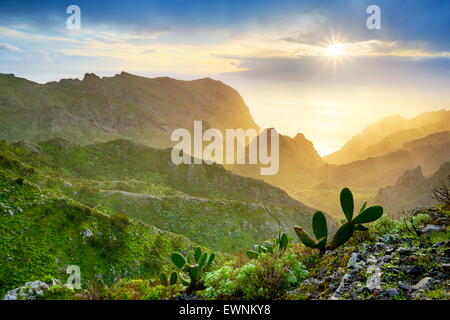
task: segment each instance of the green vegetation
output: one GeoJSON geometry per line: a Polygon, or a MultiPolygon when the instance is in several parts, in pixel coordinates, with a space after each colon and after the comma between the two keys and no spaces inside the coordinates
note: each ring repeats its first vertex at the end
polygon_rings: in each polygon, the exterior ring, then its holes
{"type": "Polygon", "coordinates": [[[298,252],[292,248],[285,251],[279,251],[273,254],[267,253],[260,253],[257,258],[250,261],[239,267],[233,266],[232,263],[224,266],[212,272],[206,274],[204,295],[210,299],[279,299],[287,290],[296,286],[302,282],[309,274],[305,266],[299,260],[298,252]]]}
{"type": "Polygon", "coordinates": [[[246,252],[247,256],[251,259],[253,259],[258,257],[259,253],[270,253],[272,254],[277,251],[283,251],[287,249],[289,241],[287,234],[279,232],[278,237],[273,239],[273,241],[266,241],[261,245],[254,245],[254,250],[249,250],[246,252]]]}
{"type": "MultiPolygon", "coordinates": [[[[312,218],[313,245],[291,243],[292,221],[305,221],[310,215],[299,205],[279,207],[268,204],[256,205],[229,196],[220,199],[214,198],[223,189],[212,187],[207,198],[197,195],[202,179],[183,189],[168,182],[173,174],[135,173],[149,169],[135,161],[141,154],[131,155],[137,146],[131,145],[122,155],[128,159],[114,165],[112,161],[101,161],[102,157],[118,157],[117,151],[128,146],[124,141],[98,145],[75,162],[75,158],[92,147],[80,147],[61,140],[38,145],[20,144],[4,144],[0,154],[0,250],[3,258],[0,262],[0,295],[34,280],[43,280],[51,287],[38,299],[171,299],[181,297],[208,299],[306,299],[351,298],[355,295],[362,299],[373,298],[371,290],[357,291],[361,287],[365,288],[368,277],[365,273],[374,257],[392,256],[390,262],[380,264],[382,293],[390,287],[400,291],[392,299],[449,299],[446,287],[438,280],[421,292],[399,288],[398,282],[409,282],[404,286],[411,286],[427,275],[441,274],[443,257],[447,254],[445,244],[450,238],[448,208],[421,211],[398,220],[392,220],[377,207],[362,206],[355,217],[353,194],[347,189],[342,190],[340,199],[345,221],[336,234],[323,213],[317,212],[312,218]],[[79,265],[82,272],[82,290],[72,290],[64,285],[66,265],[79,265]],[[347,272],[356,286],[341,294],[336,293],[339,282],[347,272]],[[443,230],[435,233],[418,235],[413,231],[428,224],[441,225],[443,230]],[[348,266],[355,252],[363,256],[361,271],[353,271],[348,266]],[[231,252],[237,255],[220,254],[220,260],[212,258],[211,249],[231,252]],[[248,257],[242,250],[253,243],[259,243],[248,257]],[[412,252],[406,261],[403,255],[402,246],[412,252]],[[417,271],[417,279],[405,273],[412,268],[417,271]],[[87,159],[98,159],[86,166],[87,159]],[[104,171],[94,168],[105,165],[104,171]],[[363,228],[362,224],[370,224],[370,228],[363,228]],[[58,164],[57,153],[63,160],[58,164]],[[312,248],[322,251],[318,255],[312,248]]],[[[211,177],[201,176],[207,182],[211,177]]]]}
{"type": "Polygon", "coordinates": [[[64,195],[89,207],[112,215],[122,213],[130,218],[153,225],[160,229],[183,235],[199,244],[217,250],[234,253],[256,242],[261,242],[271,237],[280,228],[290,236],[295,236],[289,225],[296,224],[304,226],[311,215],[312,210],[293,200],[283,191],[258,180],[236,176],[218,165],[189,166],[185,165],[175,166],[170,164],[170,151],[155,149],[127,141],[121,140],[87,146],[79,146],[62,139],[56,139],[34,145],[27,143],[9,144],[1,142],[0,159],[4,158],[3,167],[13,174],[24,172],[20,175],[37,184],[42,188],[64,195]]]}
{"type": "Polygon", "coordinates": [[[172,253],[171,258],[174,265],[183,272],[188,273],[190,280],[184,278],[183,274],[180,272],[180,279],[183,284],[188,286],[186,293],[190,294],[191,293],[203,286],[203,277],[205,273],[211,266],[215,258],[215,254],[213,253],[202,252],[201,248],[197,247],[194,252],[188,254],[186,259],[181,253],[177,252],[172,253]]]}
{"type": "Polygon", "coordinates": [[[171,286],[176,284],[178,279],[178,276],[176,272],[172,272],[169,278],[167,276],[165,273],[161,273],[160,276],[160,283],[165,286],[171,286]]]}
{"type": "Polygon", "coordinates": [[[108,215],[80,204],[64,196],[42,191],[36,186],[0,170],[0,256],[0,296],[8,290],[22,285],[26,282],[48,277],[64,280],[69,276],[65,273],[67,265],[80,265],[83,281],[95,280],[105,284],[111,284],[123,277],[154,277],[164,270],[170,270],[166,257],[174,250],[186,251],[194,246],[190,240],[181,236],[160,230],[150,225],[133,221],[122,215],[108,215]]]}
{"type": "Polygon", "coordinates": [[[313,217],[313,230],[316,240],[299,226],[294,228],[299,238],[304,245],[310,248],[318,249],[322,256],[326,250],[333,250],[347,242],[352,236],[356,230],[361,231],[366,231],[368,230],[363,224],[369,223],[375,221],[381,217],[383,213],[383,208],[379,206],[374,206],[366,208],[367,202],[364,202],[357,215],[354,219],[353,217],[354,211],[354,201],[352,192],[347,187],[341,190],[340,199],[341,206],[347,221],[342,224],[338,229],[329,245],[327,245],[328,231],[327,222],[325,216],[321,211],[317,211],[313,217]]]}

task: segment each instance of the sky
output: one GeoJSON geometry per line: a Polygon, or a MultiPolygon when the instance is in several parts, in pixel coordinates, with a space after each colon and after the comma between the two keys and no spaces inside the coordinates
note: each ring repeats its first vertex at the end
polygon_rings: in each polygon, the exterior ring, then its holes
{"type": "Polygon", "coordinates": [[[85,73],[92,72],[102,76],[111,76],[122,71],[150,77],[167,76],[186,80],[209,77],[220,80],[237,89],[244,99],[257,123],[262,127],[275,127],[280,133],[292,136],[301,131],[312,142],[321,155],[332,153],[371,123],[391,115],[414,116],[422,112],[450,108],[450,1],[446,0],[370,0],[305,0],[252,0],[240,1],[232,0],[98,1],[94,0],[47,1],[0,0],[0,73],[10,73],[41,83],[67,78],[82,78],[85,73]],[[81,12],[81,29],[69,30],[65,22],[70,15],[66,12],[68,5],[78,5],[81,12]],[[365,23],[370,15],[366,12],[368,5],[377,5],[380,9],[381,29],[369,30],[365,23]]]}

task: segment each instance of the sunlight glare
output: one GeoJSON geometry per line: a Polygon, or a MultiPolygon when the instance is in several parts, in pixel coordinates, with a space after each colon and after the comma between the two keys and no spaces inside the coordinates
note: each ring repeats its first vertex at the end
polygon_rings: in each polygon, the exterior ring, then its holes
{"type": "Polygon", "coordinates": [[[340,56],[341,56],[345,54],[345,50],[344,45],[339,43],[335,43],[328,47],[326,51],[329,56],[335,56],[333,57],[340,56]]]}

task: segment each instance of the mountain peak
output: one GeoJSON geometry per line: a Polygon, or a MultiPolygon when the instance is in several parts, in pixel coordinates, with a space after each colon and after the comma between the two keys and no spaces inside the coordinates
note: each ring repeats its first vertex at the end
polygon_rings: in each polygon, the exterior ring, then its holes
{"type": "Polygon", "coordinates": [[[299,134],[298,132],[294,138],[295,141],[302,141],[307,140],[303,133],[299,132],[299,134]]]}
{"type": "Polygon", "coordinates": [[[0,75],[2,92],[0,97],[5,105],[14,105],[15,113],[0,116],[0,126],[4,139],[16,141],[26,139],[32,142],[58,137],[64,137],[76,143],[100,142],[121,138],[131,139],[135,141],[159,148],[172,147],[171,132],[177,128],[191,128],[195,120],[201,119],[207,122],[209,126],[223,131],[230,128],[254,129],[259,130],[250,113],[248,107],[237,91],[230,87],[208,80],[202,82],[177,80],[170,78],[150,78],[134,75],[123,71],[113,77],[103,77],[93,73],[86,73],[81,79],[67,79],[39,85],[25,79],[17,78],[11,75],[0,75]],[[39,116],[28,116],[39,112],[39,116]]]}
{"type": "Polygon", "coordinates": [[[92,73],[86,73],[84,76],[83,81],[96,80],[101,80],[96,74],[92,73]]]}
{"type": "Polygon", "coordinates": [[[123,77],[137,77],[136,75],[123,71],[121,71],[119,75],[118,73],[116,76],[123,77]]]}
{"type": "Polygon", "coordinates": [[[405,171],[404,174],[397,179],[396,185],[401,186],[412,186],[422,182],[426,180],[422,173],[422,169],[420,165],[417,168],[411,169],[405,171]]]}

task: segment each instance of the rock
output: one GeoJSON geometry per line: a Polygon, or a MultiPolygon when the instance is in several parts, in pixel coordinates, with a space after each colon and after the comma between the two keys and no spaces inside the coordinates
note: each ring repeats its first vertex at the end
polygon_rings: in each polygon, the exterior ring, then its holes
{"type": "Polygon", "coordinates": [[[386,290],[386,293],[389,298],[392,299],[396,297],[400,294],[399,290],[398,290],[395,288],[390,288],[386,290]]]}
{"type": "Polygon", "coordinates": [[[425,277],[416,284],[411,287],[411,289],[416,290],[424,290],[430,288],[434,281],[434,279],[430,277],[425,277]]]}
{"type": "Polygon", "coordinates": [[[94,234],[92,230],[89,229],[85,230],[84,230],[79,233],[83,235],[83,238],[92,238],[90,237],[94,236],[94,234]]]}
{"type": "Polygon", "coordinates": [[[49,290],[49,285],[44,282],[38,280],[31,282],[26,282],[24,286],[8,291],[2,300],[16,300],[20,299],[29,300],[33,300],[40,296],[44,295],[45,291],[49,290]]]}
{"type": "Polygon", "coordinates": [[[401,265],[400,268],[401,271],[409,275],[414,276],[419,275],[423,272],[422,268],[412,265],[401,265]]]}
{"type": "Polygon", "coordinates": [[[377,259],[372,255],[370,255],[367,259],[367,263],[371,264],[375,264],[377,261],[377,259]]]}
{"type": "Polygon", "coordinates": [[[379,267],[377,266],[371,265],[367,270],[366,274],[371,274],[371,275],[367,280],[366,285],[368,289],[372,291],[381,289],[381,271],[379,267]]]}
{"type": "Polygon", "coordinates": [[[350,257],[347,264],[347,268],[351,269],[358,270],[365,266],[365,262],[363,261],[363,257],[358,253],[357,252],[353,252],[350,257]]]}
{"type": "Polygon", "coordinates": [[[316,285],[318,286],[322,284],[323,282],[323,280],[321,280],[314,278],[309,278],[302,282],[304,283],[301,284],[306,285],[316,285]]]}
{"type": "Polygon", "coordinates": [[[443,231],[444,230],[441,226],[429,224],[422,228],[419,228],[417,229],[420,234],[430,234],[443,231]]]}
{"type": "Polygon", "coordinates": [[[410,254],[411,253],[411,249],[409,248],[404,247],[400,247],[397,251],[400,253],[398,254],[405,256],[410,254]]]}
{"type": "Polygon", "coordinates": [[[382,242],[376,242],[374,245],[375,250],[379,250],[377,251],[385,249],[385,244],[382,242]]]}
{"type": "Polygon", "coordinates": [[[411,288],[408,284],[406,284],[400,281],[398,282],[398,286],[400,289],[408,291],[412,289],[411,288]]]}
{"type": "Polygon", "coordinates": [[[395,241],[395,237],[393,235],[389,234],[385,234],[382,238],[382,240],[384,243],[388,243],[388,244],[393,242],[395,241]]]}
{"type": "Polygon", "coordinates": [[[339,286],[336,291],[335,291],[331,297],[332,300],[339,299],[345,292],[349,291],[349,290],[354,282],[354,278],[353,274],[349,273],[348,273],[343,276],[339,286]]]}
{"type": "Polygon", "coordinates": [[[450,247],[450,240],[446,240],[444,241],[435,243],[433,246],[434,248],[445,247],[450,247]]]}
{"type": "Polygon", "coordinates": [[[445,263],[443,264],[442,265],[442,269],[445,271],[449,272],[450,270],[450,263],[445,263]]]}
{"type": "Polygon", "coordinates": [[[439,273],[436,275],[436,279],[437,278],[443,281],[448,280],[450,278],[450,274],[448,271],[443,273],[439,273]]]}
{"type": "Polygon", "coordinates": [[[197,300],[201,298],[198,295],[194,294],[182,294],[176,297],[176,298],[180,300],[197,300]]]}

